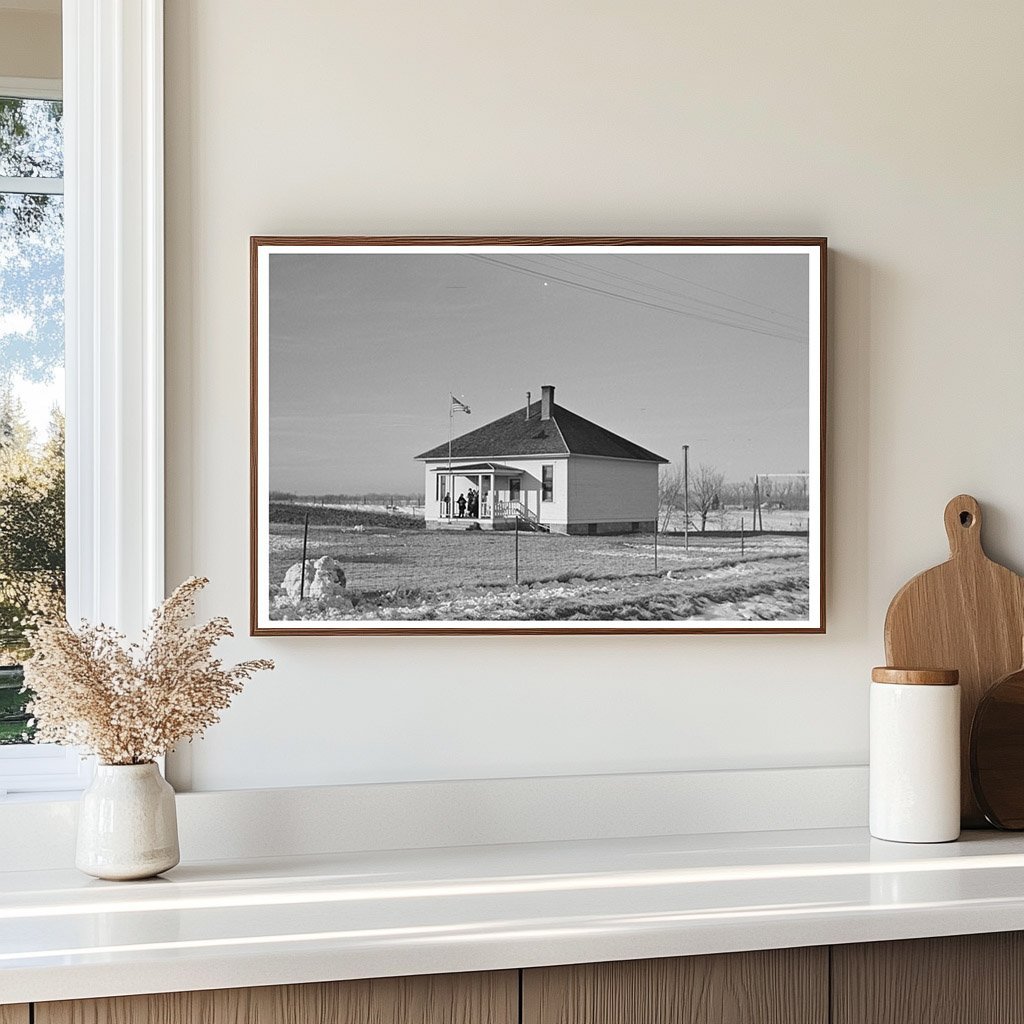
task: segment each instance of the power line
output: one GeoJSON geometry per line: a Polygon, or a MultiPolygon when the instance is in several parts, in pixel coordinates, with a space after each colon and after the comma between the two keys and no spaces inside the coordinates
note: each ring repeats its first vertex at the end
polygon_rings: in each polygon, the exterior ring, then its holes
{"type": "MultiPolygon", "coordinates": [[[[693,295],[680,295],[679,291],[649,283],[605,268],[579,266],[572,257],[552,256],[548,258],[557,260],[576,268],[575,273],[590,277],[591,280],[601,280],[594,275],[604,275],[621,280],[648,290],[679,298],[683,301],[710,307],[713,310],[729,315],[757,320],[784,331],[790,331],[794,329],[792,324],[787,324],[728,306],[699,298],[693,295]]],[[[646,267],[646,269],[658,269],[651,267],[646,267]]],[[[645,267],[644,263],[638,266],[645,267]]]]}
{"type": "MultiPolygon", "coordinates": [[[[685,283],[752,305],[756,306],[781,316],[796,320],[802,326],[806,326],[808,322],[806,318],[781,310],[776,309],[766,304],[746,299],[742,297],[668,272],[659,267],[649,266],[650,269],[671,279],[685,283]]],[[[620,253],[613,254],[620,259],[638,266],[648,266],[620,253]]]]}
{"type": "MultiPolygon", "coordinates": [[[[610,293],[621,298],[628,298],[613,289],[625,287],[609,282],[598,275],[604,274],[628,283],[625,288],[641,298],[657,303],[661,296],[644,294],[648,291],[661,292],[671,297],[680,298],[673,310],[682,314],[707,319],[705,312],[682,303],[694,302],[710,307],[721,314],[733,317],[729,320],[713,320],[738,329],[761,331],[759,327],[734,318],[745,317],[765,322],[779,331],[791,332],[795,329],[790,325],[773,321],[739,310],[709,302],[689,295],[680,297],[678,292],[641,281],[636,278],[595,267],[579,267],[572,258],[557,256],[529,257],[516,255],[518,259],[534,260],[543,266],[545,260],[556,259],[572,268],[561,273],[571,273],[605,285],[614,290],[610,293]]],[[[802,342],[804,338],[802,334],[787,334],[788,341],[802,342]]],[[[551,274],[543,274],[547,279],[556,280],[551,274]]]]}
{"type": "Polygon", "coordinates": [[[561,283],[572,287],[654,309],[658,309],[691,318],[792,342],[799,342],[805,339],[765,330],[757,327],[738,324],[691,311],[683,310],[659,303],[625,295],[597,287],[565,279],[549,273],[544,273],[503,261],[494,257],[471,253],[471,258],[499,265],[518,273],[561,283]]]}

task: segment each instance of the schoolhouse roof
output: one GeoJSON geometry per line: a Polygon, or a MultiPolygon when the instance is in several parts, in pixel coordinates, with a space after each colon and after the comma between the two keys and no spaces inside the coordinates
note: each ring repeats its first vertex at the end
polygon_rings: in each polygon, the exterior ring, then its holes
{"type": "MultiPolygon", "coordinates": [[[[542,401],[530,403],[528,414],[525,405],[509,414],[453,439],[451,449],[452,458],[485,460],[499,458],[548,455],[588,455],[667,464],[667,459],[553,402],[547,419],[542,419],[542,401]]],[[[427,461],[447,458],[449,450],[447,440],[414,458],[427,461]]]]}

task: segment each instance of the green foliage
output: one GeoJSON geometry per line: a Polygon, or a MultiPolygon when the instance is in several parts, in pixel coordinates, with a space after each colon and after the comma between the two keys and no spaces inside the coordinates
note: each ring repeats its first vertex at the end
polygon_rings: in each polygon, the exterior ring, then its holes
{"type": "Polygon", "coordinates": [[[8,391],[0,397],[0,657],[6,655],[7,660],[22,660],[30,649],[25,619],[33,610],[62,605],[65,583],[64,509],[65,505],[64,460],[64,421],[61,415],[55,411],[48,438],[41,446],[35,445],[18,400],[8,391]]]}
{"type": "Polygon", "coordinates": [[[30,738],[34,731],[34,725],[29,725],[30,717],[25,708],[27,694],[22,692],[23,674],[20,665],[11,667],[0,667],[0,745],[7,743],[21,743],[30,738]]]}
{"type": "Polygon", "coordinates": [[[8,177],[61,177],[63,173],[63,110],[61,101],[0,97],[0,175],[8,177]]]}
{"type": "MultiPolygon", "coordinates": [[[[55,411],[48,436],[38,444],[12,386],[20,381],[46,382],[63,362],[63,195],[46,193],[0,192],[0,339],[0,666],[25,659],[32,652],[27,620],[35,609],[62,607],[65,583],[64,504],[64,418],[55,411]]],[[[0,97],[0,176],[25,179],[59,178],[63,173],[62,105],[58,102],[0,97]]],[[[23,708],[29,696],[21,691],[21,669],[0,668],[0,744],[22,742],[31,731],[23,708]]]]}

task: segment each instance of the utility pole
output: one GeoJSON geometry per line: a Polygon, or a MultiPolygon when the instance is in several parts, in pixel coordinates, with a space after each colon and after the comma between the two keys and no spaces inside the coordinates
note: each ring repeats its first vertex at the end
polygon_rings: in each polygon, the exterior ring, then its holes
{"type": "Polygon", "coordinates": [[[689,498],[688,475],[688,453],[689,445],[685,443],[682,447],[684,462],[684,522],[685,550],[689,552],[689,498]]]}

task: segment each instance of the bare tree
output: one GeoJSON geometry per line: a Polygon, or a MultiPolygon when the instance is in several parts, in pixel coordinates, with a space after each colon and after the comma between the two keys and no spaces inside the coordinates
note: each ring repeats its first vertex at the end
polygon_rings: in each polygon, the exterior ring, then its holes
{"type": "Polygon", "coordinates": [[[741,509],[746,509],[749,484],[744,480],[728,482],[723,485],[720,494],[721,503],[723,508],[732,506],[741,509]]]}
{"type": "Polygon", "coordinates": [[[712,466],[702,463],[698,468],[690,486],[691,498],[690,507],[700,515],[700,531],[704,533],[710,513],[720,507],[721,501],[720,495],[724,484],[724,474],[718,471],[712,466]]]}
{"type": "Polygon", "coordinates": [[[673,514],[680,506],[684,483],[683,473],[680,467],[662,466],[659,478],[659,502],[658,507],[659,531],[663,533],[668,530],[673,514]]]}
{"type": "Polygon", "coordinates": [[[765,491],[765,497],[771,497],[778,506],[793,509],[806,509],[808,496],[808,479],[806,475],[800,474],[795,474],[791,477],[784,477],[777,479],[771,492],[765,491]]]}

